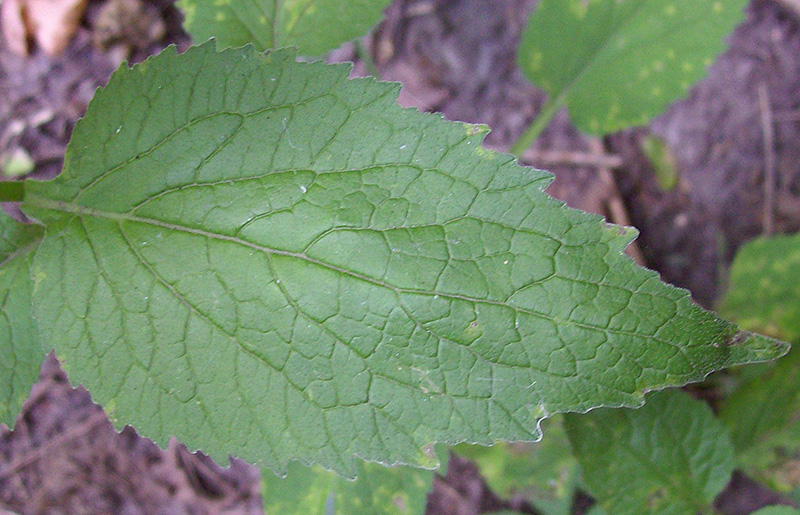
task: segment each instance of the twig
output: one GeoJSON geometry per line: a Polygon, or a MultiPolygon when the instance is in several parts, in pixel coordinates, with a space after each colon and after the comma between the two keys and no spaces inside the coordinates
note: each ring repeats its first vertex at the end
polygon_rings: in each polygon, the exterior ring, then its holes
{"type": "Polygon", "coordinates": [[[544,166],[564,165],[579,166],[590,166],[600,168],[616,169],[622,167],[623,161],[620,156],[601,153],[601,154],[572,151],[545,151],[530,149],[523,154],[523,161],[527,163],[535,163],[544,166]]]}
{"type": "MultiPolygon", "coordinates": [[[[610,217],[612,222],[622,226],[630,226],[630,219],[624,206],[621,199],[621,195],[617,187],[612,173],[610,167],[599,166],[598,171],[601,181],[604,182],[612,197],[607,200],[607,205],[610,217]]],[[[624,250],[638,265],[645,266],[645,259],[636,241],[634,241],[624,250]]],[[[606,156],[601,139],[597,138],[593,138],[589,141],[590,149],[595,157],[606,156]]]]}
{"type": "Polygon", "coordinates": [[[766,83],[763,82],[759,84],[758,91],[763,140],[764,164],[764,193],[763,232],[767,235],[772,235],[774,231],[775,174],[775,164],[774,131],[772,115],[768,90],[766,83]]]}
{"type": "Polygon", "coordinates": [[[49,440],[41,446],[30,451],[20,458],[16,459],[8,466],[0,470],[0,480],[4,479],[35,462],[52,449],[88,432],[96,426],[108,420],[108,417],[105,412],[101,411],[95,413],[78,424],[68,429],[64,432],[49,440]]]}

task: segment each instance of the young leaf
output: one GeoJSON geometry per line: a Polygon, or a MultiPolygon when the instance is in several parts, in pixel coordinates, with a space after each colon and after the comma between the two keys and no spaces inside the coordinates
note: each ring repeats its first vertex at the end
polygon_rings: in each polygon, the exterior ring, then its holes
{"type": "Polygon", "coordinates": [[[731,268],[728,290],[720,308],[721,312],[749,330],[760,331],[791,342],[800,341],[800,234],[788,236],[779,236],[758,238],[745,245],[738,253],[731,268]]]}
{"type": "Polygon", "coordinates": [[[388,467],[357,461],[357,479],[352,482],[318,466],[311,468],[295,463],[290,464],[287,478],[279,478],[268,472],[263,477],[264,512],[269,515],[423,515],[428,494],[432,487],[434,472],[410,467],[388,467]]]}
{"type": "Polygon", "coordinates": [[[383,10],[391,0],[229,0],[219,1],[197,0],[179,0],[178,4],[185,13],[184,25],[195,41],[201,42],[213,37],[217,39],[222,47],[243,45],[251,43],[260,51],[287,46],[297,46],[301,54],[315,56],[322,55],[344,43],[363,35],[381,19],[383,10]]]}
{"type": "Polygon", "coordinates": [[[46,225],[46,235],[34,259],[35,308],[44,340],[53,346],[73,381],[85,385],[119,425],[129,423],[162,444],[172,435],[219,458],[232,453],[282,472],[293,458],[354,475],[354,456],[389,464],[436,465],[432,444],[537,439],[539,420],[554,412],[642,403],[643,391],[696,380],[721,367],[780,356],[786,347],[771,339],[745,333],[692,303],[686,292],[660,283],[655,273],[637,267],[621,253],[635,232],[606,224],[599,217],[573,210],[543,194],[551,175],[514,164],[512,158],[480,148],[485,130],[396,106],[398,86],[369,79],[348,80],[348,67],[296,62],[292,51],[259,54],[250,47],[217,52],[210,42],[178,56],[172,48],[132,69],[122,67],[96,96],[73,133],[62,174],[51,182],[27,182],[23,209],[46,225]]]}
{"type": "Polygon", "coordinates": [[[545,436],[541,441],[534,443],[511,443],[499,442],[490,447],[462,444],[453,450],[475,462],[490,488],[502,497],[509,497],[513,495],[524,495],[543,515],[570,515],[577,478],[578,467],[571,450],[560,416],[555,416],[543,421],[542,428],[545,436]]]}
{"type": "Polygon", "coordinates": [[[42,235],[41,227],[22,224],[0,211],[0,315],[0,392],[0,423],[4,423],[12,427],[23,402],[29,395],[31,386],[36,382],[44,356],[39,340],[31,309],[31,297],[32,283],[29,270],[32,254],[42,235]]]}
{"type": "Polygon", "coordinates": [[[630,126],[644,124],[678,97],[685,95],[690,87],[702,77],[711,60],[724,49],[723,38],[739,23],[746,0],[541,0],[523,33],[518,56],[519,66],[529,80],[549,93],[551,106],[567,105],[573,122],[582,130],[596,134],[610,133],[630,126]]]}
{"type": "Polygon", "coordinates": [[[644,407],[637,410],[620,410],[602,409],[582,415],[571,414],[565,417],[565,427],[582,470],[584,482],[606,512],[620,515],[705,513],[715,497],[727,484],[734,467],[733,447],[726,431],[705,403],[693,399],[679,389],[650,395],[644,407]]]}

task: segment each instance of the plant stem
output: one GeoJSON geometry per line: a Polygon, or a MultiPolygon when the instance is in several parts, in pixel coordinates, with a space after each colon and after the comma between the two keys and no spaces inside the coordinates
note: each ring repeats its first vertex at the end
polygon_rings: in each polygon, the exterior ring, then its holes
{"type": "Polygon", "coordinates": [[[551,96],[544,105],[532,123],[518,139],[511,148],[510,152],[518,158],[521,158],[524,151],[528,149],[550,122],[556,113],[564,104],[566,97],[562,95],[555,98],[551,96]]]}
{"type": "Polygon", "coordinates": [[[24,181],[0,181],[0,202],[21,202],[24,197],[24,181]]]}

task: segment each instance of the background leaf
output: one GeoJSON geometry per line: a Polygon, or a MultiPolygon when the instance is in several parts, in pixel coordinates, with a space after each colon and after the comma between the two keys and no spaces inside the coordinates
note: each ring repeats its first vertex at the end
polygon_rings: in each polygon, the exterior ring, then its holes
{"type": "Polygon", "coordinates": [[[388,467],[357,461],[357,479],[352,482],[318,466],[309,468],[295,462],[290,465],[287,478],[280,478],[268,472],[263,477],[263,494],[265,513],[271,515],[419,515],[424,513],[428,494],[432,487],[434,472],[407,467],[388,467]]]}
{"type": "Polygon", "coordinates": [[[577,478],[578,466],[573,456],[569,441],[563,429],[561,416],[556,416],[542,421],[542,427],[545,437],[537,443],[511,443],[499,442],[490,447],[462,444],[453,450],[475,462],[478,466],[482,475],[491,489],[503,497],[510,497],[514,495],[523,495],[541,512],[546,515],[570,515],[577,478]]]}
{"type": "Polygon", "coordinates": [[[583,131],[598,134],[610,133],[630,126],[644,124],[677,98],[686,94],[691,86],[702,77],[715,56],[724,49],[724,37],[741,21],[745,0],[541,0],[523,33],[518,56],[519,66],[529,80],[549,93],[551,102],[567,105],[573,122],[583,131]]]}
{"type": "Polygon", "coordinates": [[[221,47],[240,46],[251,43],[261,50],[290,46],[297,46],[301,54],[315,56],[322,55],[344,43],[362,36],[381,19],[383,10],[391,0],[223,0],[219,1],[197,0],[179,0],[178,4],[185,13],[185,28],[198,43],[213,37],[217,39],[221,47]]]}
{"type": "Polygon", "coordinates": [[[548,173],[515,165],[513,158],[480,148],[486,130],[397,107],[398,85],[347,79],[349,67],[296,62],[292,51],[259,54],[250,47],[217,53],[211,42],[178,56],[173,48],[131,69],[121,68],[93,101],[73,133],[62,174],[51,182],[26,182],[24,210],[47,225],[46,235],[34,259],[35,307],[44,340],[53,345],[72,381],[86,386],[118,425],[130,423],[163,445],[171,435],[220,459],[231,453],[283,472],[293,458],[355,475],[354,458],[431,467],[437,463],[431,444],[537,439],[539,419],[554,412],[641,403],[645,390],[698,380],[718,368],[782,355],[786,348],[773,340],[743,332],[692,303],[687,292],[667,286],[621,253],[635,232],[606,224],[598,217],[567,208],[542,192],[552,179],[548,173]]]}
{"type": "Polygon", "coordinates": [[[790,342],[800,342],[800,233],[788,236],[760,237],[746,244],[737,254],[731,268],[728,289],[720,307],[720,313],[736,321],[744,328],[772,335],[790,342]]]}
{"type": "Polygon", "coordinates": [[[0,211],[0,357],[0,423],[5,423],[12,427],[23,402],[29,395],[31,386],[36,382],[44,356],[32,316],[31,303],[32,282],[30,276],[30,266],[32,254],[42,235],[41,227],[22,224],[0,211]]]}
{"type": "Polygon", "coordinates": [[[705,403],[693,399],[679,389],[650,394],[644,407],[636,410],[596,410],[583,415],[566,415],[565,426],[582,471],[584,482],[606,512],[621,515],[663,514],[688,515],[703,513],[728,482],[735,464],[733,446],[724,427],[705,403]]]}
{"type": "Polygon", "coordinates": [[[795,509],[789,506],[770,506],[761,509],[753,513],[753,515],[800,515],[800,510],[795,509]]]}
{"type": "MultiPolygon", "coordinates": [[[[800,392],[800,352],[796,344],[791,352],[763,374],[746,379],[720,406],[720,417],[727,424],[736,448],[739,465],[750,475],[772,487],[785,492],[800,488],[800,392]]],[[[722,311],[745,326],[800,343],[800,235],[756,239],[744,246],[737,255],[732,266],[729,287],[722,304],[722,311]]]]}

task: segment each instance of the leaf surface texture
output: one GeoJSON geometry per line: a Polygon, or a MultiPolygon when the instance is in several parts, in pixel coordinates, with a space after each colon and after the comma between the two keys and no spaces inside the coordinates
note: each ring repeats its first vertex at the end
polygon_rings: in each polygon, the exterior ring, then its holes
{"type": "Polygon", "coordinates": [[[355,474],[354,455],[388,464],[436,465],[431,443],[537,440],[539,419],[556,412],[642,403],[643,391],[696,380],[721,367],[779,356],[786,348],[773,340],[743,332],[692,303],[686,292],[668,286],[621,254],[635,232],[606,224],[598,217],[567,208],[542,192],[552,179],[548,173],[515,165],[511,157],[480,148],[486,130],[396,106],[398,86],[368,79],[348,80],[348,67],[296,62],[293,52],[280,51],[262,55],[249,48],[217,52],[211,42],[178,56],[172,48],[132,69],[122,67],[93,101],[73,134],[61,176],[52,181],[26,184],[24,209],[48,228],[34,261],[35,305],[42,334],[55,348],[73,382],[85,385],[120,425],[129,423],[162,444],[172,435],[219,458],[231,453],[283,472],[291,459],[315,463],[348,475],[355,474]]]}
{"type": "Polygon", "coordinates": [[[636,410],[621,410],[601,409],[582,415],[570,414],[565,417],[565,425],[576,456],[581,466],[584,482],[606,512],[622,515],[689,515],[708,512],[714,497],[727,485],[735,464],[733,446],[725,428],[706,405],[678,389],[649,395],[645,406],[636,410]]]}
{"type": "Polygon", "coordinates": [[[178,5],[184,10],[185,16],[184,26],[197,42],[202,42],[211,37],[216,38],[222,47],[231,46],[240,46],[251,43],[260,50],[272,49],[287,46],[297,46],[301,54],[316,56],[324,54],[340,45],[363,35],[381,19],[383,9],[389,4],[388,0],[179,0],[178,5]]]}
{"type": "Polygon", "coordinates": [[[43,234],[39,226],[21,224],[5,213],[0,212],[0,357],[0,423],[4,423],[13,428],[16,417],[24,401],[29,395],[31,386],[36,382],[44,355],[40,345],[36,326],[32,317],[31,294],[33,285],[30,275],[30,268],[32,253],[43,234]]]}

